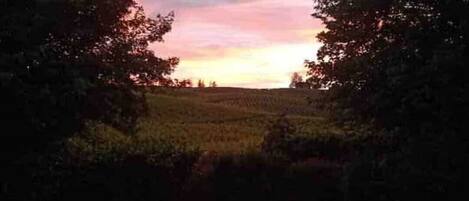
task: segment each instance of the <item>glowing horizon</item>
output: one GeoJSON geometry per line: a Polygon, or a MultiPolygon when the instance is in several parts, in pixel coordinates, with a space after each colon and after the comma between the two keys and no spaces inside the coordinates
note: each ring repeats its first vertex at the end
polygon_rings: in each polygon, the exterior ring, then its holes
{"type": "Polygon", "coordinates": [[[320,45],[315,39],[315,35],[323,29],[321,23],[310,15],[313,11],[312,0],[197,0],[140,0],[148,14],[153,15],[157,13],[164,14],[174,10],[176,17],[172,31],[165,36],[165,43],[153,44],[151,47],[158,56],[167,57],[174,56],[179,57],[181,61],[172,77],[182,79],[216,81],[219,86],[226,87],[267,88],[277,88],[288,87],[290,77],[293,72],[305,73],[304,60],[315,58],[316,52],[320,45]]]}

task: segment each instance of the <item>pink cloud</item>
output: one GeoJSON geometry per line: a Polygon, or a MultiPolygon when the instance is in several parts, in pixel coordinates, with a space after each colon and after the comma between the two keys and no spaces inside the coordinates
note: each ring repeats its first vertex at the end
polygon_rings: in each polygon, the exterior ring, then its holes
{"type": "MultiPolygon", "coordinates": [[[[165,36],[165,43],[151,45],[159,56],[177,56],[184,60],[210,61],[222,57],[236,57],[240,55],[232,53],[234,48],[237,52],[259,48],[270,48],[290,44],[311,44],[311,50],[314,44],[314,33],[323,28],[320,22],[309,15],[313,12],[313,2],[308,0],[190,0],[140,0],[148,13],[166,13],[174,9],[176,16],[176,20],[173,26],[173,31],[165,36]]],[[[180,72],[184,72],[182,76],[191,77],[191,68],[180,65],[180,72]]],[[[293,57],[289,58],[296,60],[300,63],[306,58],[293,57]]],[[[254,60],[266,59],[254,55],[249,59],[254,60]]],[[[270,63],[266,61],[256,61],[251,66],[256,66],[260,63],[270,63]]],[[[239,57],[239,61],[244,63],[245,58],[239,57]]],[[[270,68],[277,68],[271,64],[270,68]]],[[[236,62],[236,58],[231,59],[236,62]]],[[[280,72],[286,74],[290,72],[280,72]]],[[[254,79],[254,75],[249,78],[254,79]]],[[[246,85],[244,81],[242,86],[246,85]]],[[[277,80],[277,82],[285,82],[277,80]]]]}

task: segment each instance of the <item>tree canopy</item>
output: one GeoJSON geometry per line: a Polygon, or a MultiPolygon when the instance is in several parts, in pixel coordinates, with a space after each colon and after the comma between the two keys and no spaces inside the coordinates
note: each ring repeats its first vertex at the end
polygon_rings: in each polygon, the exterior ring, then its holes
{"type": "Polygon", "coordinates": [[[443,130],[461,131],[466,127],[469,111],[469,87],[467,80],[469,73],[469,2],[462,0],[438,1],[413,0],[407,1],[390,0],[378,1],[348,0],[316,0],[315,12],[313,16],[321,20],[326,26],[326,30],[318,35],[319,41],[324,44],[318,53],[318,61],[308,63],[309,71],[309,82],[316,86],[329,87],[332,100],[330,105],[337,111],[344,111],[340,115],[362,121],[371,122],[380,128],[406,130],[412,133],[437,133],[443,130]]]}
{"type": "Polygon", "coordinates": [[[469,1],[465,0],[379,0],[315,0],[315,12],[313,16],[321,20],[326,26],[326,30],[318,35],[318,39],[323,44],[318,53],[318,61],[308,62],[309,74],[308,82],[313,86],[327,88],[325,102],[338,122],[362,126],[364,122],[368,131],[385,135],[376,135],[381,139],[391,139],[392,142],[379,142],[390,146],[388,150],[371,146],[366,147],[369,154],[361,165],[349,173],[350,185],[349,200],[409,200],[426,198],[436,200],[448,199],[448,195],[456,194],[467,181],[466,173],[469,166],[467,150],[468,144],[469,85],[467,81],[469,76],[469,1]]]}
{"type": "Polygon", "coordinates": [[[217,81],[211,81],[209,85],[210,87],[215,88],[218,86],[216,82],[217,81]]]}
{"type": "Polygon", "coordinates": [[[199,79],[197,84],[198,88],[205,88],[205,81],[201,79],[199,79]]]}
{"type": "Polygon", "coordinates": [[[294,72],[291,77],[291,81],[289,87],[290,88],[298,88],[298,84],[302,83],[303,82],[303,78],[298,72],[294,72]]]}
{"type": "Polygon", "coordinates": [[[163,35],[171,30],[174,15],[171,13],[166,16],[158,15],[153,19],[146,16],[142,7],[133,0],[39,0],[5,0],[0,2],[0,89],[2,96],[0,103],[2,129],[13,132],[1,132],[5,139],[25,141],[47,141],[68,135],[80,129],[87,120],[101,121],[123,130],[133,130],[136,121],[145,111],[145,102],[144,93],[139,89],[143,86],[165,81],[178,62],[177,58],[162,59],[156,56],[148,47],[150,43],[163,41],[163,35]],[[28,135],[28,139],[22,137],[28,135]]]}

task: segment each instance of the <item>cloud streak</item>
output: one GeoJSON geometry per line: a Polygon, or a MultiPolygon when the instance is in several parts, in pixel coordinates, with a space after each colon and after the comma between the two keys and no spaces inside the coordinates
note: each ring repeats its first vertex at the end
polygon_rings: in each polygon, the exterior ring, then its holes
{"type": "Polygon", "coordinates": [[[151,45],[159,56],[178,56],[182,61],[175,75],[176,77],[211,80],[215,80],[222,86],[232,86],[262,88],[283,87],[288,86],[289,74],[295,71],[304,71],[303,65],[304,59],[312,59],[319,45],[315,40],[315,35],[323,29],[322,25],[311,17],[312,9],[312,1],[308,0],[201,0],[159,0],[141,0],[146,10],[150,13],[163,13],[174,10],[176,14],[176,19],[172,32],[167,35],[165,43],[151,45]]]}

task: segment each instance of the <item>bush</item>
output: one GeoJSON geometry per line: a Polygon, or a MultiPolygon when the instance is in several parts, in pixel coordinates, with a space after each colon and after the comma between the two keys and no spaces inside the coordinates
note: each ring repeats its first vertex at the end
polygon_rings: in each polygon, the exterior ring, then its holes
{"type": "Polygon", "coordinates": [[[173,144],[167,140],[155,137],[135,136],[127,136],[109,127],[102,125],[91,124],[86,131],[68,140],[62,147],[61,151],[53,150],[50,155],[42,156],[33,163],[19,165],[19,169],[12,171],[15,175],[10,183],[8,193],[4,196],[9,200],[131,200],[178,200],[183,185],[191,174],[193,164],[198,158],[198,149],[173,144]]]}
{"type": "Polygon", "coordinates": [[[341,200],[342,193],[339,187],[341,171],[341,167],[332,167],[318,166],[308,163],[292,163],[282,157],[268,156],[257,153],[246,154],[248,155],[234,156],[223,156],[214,161],[213,170],[211,174],[199,178],[191,184],[191,188],[186,191],[186,200],[204,200],[229,201],[240,200],[267,201],[302,200],[306,201],[315,200],[341,200]]]}
{"type": "Polygon", "coordinates": [[[288,120],[285,115],[283,115],[277,119],[276,122],[273,122],[268,130],[267,134],[264,137],[262,145],[262,151],[268,154],[283,154],[282,151],[285,147],[285,143],[288,137],[295,132],[295,128],[292,126],[288,120]]]}
{"type": "Polygon", "coordinates": [[[264,138],[262,146],[262,151],[269,155],[281,155],[291,160],[295,161],[304,160],[310,158],[320,158],[325,160],[340,161],[349,161],[365,153],[381,154],[393,149],[394,139],[392,135],[370,134],[363,131],[357,131],[338,133],[327,132],[323,133],[309,133],[305,134],[297,132],[295,128],[291,125],[286,117],[282,116],[277,121],[272,124],[264,138]]]}
{"type": "Polygon", "coordinates": [[[444,173],[440,171],[435,171],[434,167],[417,167],[407,153],[394,152],[379,158],[373,157],[364,157],[355,161],[348,166],[344,174],[343,184],[346,201],[365,200],[381,200],[385,201],[392,200],[407,200],[411,201],[416,200],[459,200],[464,197],[468,198],[466,194],[468,188],[463,178],[459,177],[458,173],[444,173]]]}

